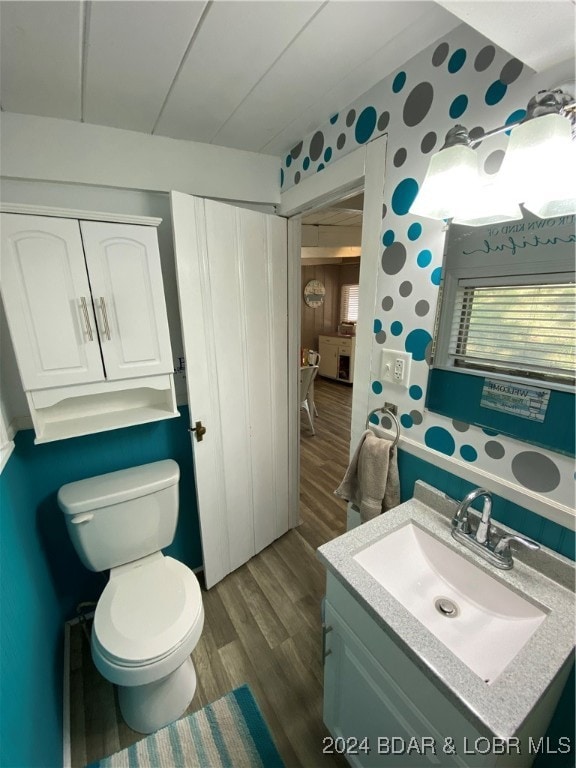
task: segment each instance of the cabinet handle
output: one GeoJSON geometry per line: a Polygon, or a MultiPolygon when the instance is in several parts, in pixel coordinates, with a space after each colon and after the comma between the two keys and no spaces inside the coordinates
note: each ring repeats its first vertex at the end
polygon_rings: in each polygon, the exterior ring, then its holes
{"type": "Polygon", "coordinates": [[[104,297],[100,297],[100,307],[104,323],[104,332],[106,336],[109,341],[111,340],[110,328],[107,313],[106,306],[104,297]]]}
{"type": "Polygon", "coordinates": [[[86,328],[86,333],[88,337],[89,341],[93,341],[93,335],[90,323],[88,311],[87,306],[86,299],[83,295],[81,298],[80,296],[81,307],[83,312],[86,328]]]}
{"type": "Polygon", "coordinates": [[[332,653],[332,649],[326,649],[326,638],[327,634],[333,630],[332,626],[327,626],[326,624],[322,624],[322,663],[324,663],[325,659],[332,653]]]}

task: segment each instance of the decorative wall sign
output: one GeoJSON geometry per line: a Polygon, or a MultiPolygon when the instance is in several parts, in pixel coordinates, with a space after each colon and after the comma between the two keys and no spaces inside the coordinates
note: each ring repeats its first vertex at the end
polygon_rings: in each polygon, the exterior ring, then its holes
{"type": "Polygon", "coordinates": [[[321,281],[315,279],[308,282],[304,288],[304,300],[307,306],[314,308],[321,306],[324,301],[325,295],[325,287],[321,281]]]}
{"type": "Polygon", "coordinates": [[[550,390],[528,385],[524,386],[518,383],[492,379],[485,379],[480,405],[486,408],[501,411],[526,419],[543,422],[547,411],[550,394],[550,390]]]}

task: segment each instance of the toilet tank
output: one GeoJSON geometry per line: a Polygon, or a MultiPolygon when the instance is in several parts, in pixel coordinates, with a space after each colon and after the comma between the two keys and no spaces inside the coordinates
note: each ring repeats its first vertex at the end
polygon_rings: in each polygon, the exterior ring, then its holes
{"type": "Polygon", "coordinates": [[[158,551],[167,546],[173,541],[177,524],[179,467],[174,460],[165,460],[82,480],[62,486],[58,493],[58,504],[64,513],[68,531],[75,549],[85,566],[92,571],[103,571],[141,558],[158,551]]]}

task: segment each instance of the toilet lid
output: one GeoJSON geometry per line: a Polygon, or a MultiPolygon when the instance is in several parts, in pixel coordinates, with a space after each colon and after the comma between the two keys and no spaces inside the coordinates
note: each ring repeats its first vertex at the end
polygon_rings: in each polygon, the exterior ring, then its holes
{"type": "Polygon", "coordinates": [[[194,626],[202,610],[201,590],[195,575],[183,564],[169,557],[162,556],[156,559],[146,560],[142,564],[112,577],[103,592],[96,609],[93,628],[99,645],[109,657],[124,665],[139,664],[159,659],[168,654],[184,640],[194,626]]]}

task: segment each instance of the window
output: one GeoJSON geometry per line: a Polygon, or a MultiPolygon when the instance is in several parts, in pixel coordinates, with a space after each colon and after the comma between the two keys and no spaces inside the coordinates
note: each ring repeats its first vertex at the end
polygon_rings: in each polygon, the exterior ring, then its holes
{"type": "Polygon", "coordinates": [[[354,285],[343,285],[341,291],[340,322],[357,322],[358,318],[359,290],[359,284],[354,285]]]}
{"type": "Polygon", "coordinates": [[[447,361],[449,366],[472,373],[478,371],[574,386],[576,361],[575,338],[576,329],[575,314],[576,289],[572,275],[540,275],[536,284],[534,275],[485,278],[460,278],[457,283],[447,353],[447,361]]]}

